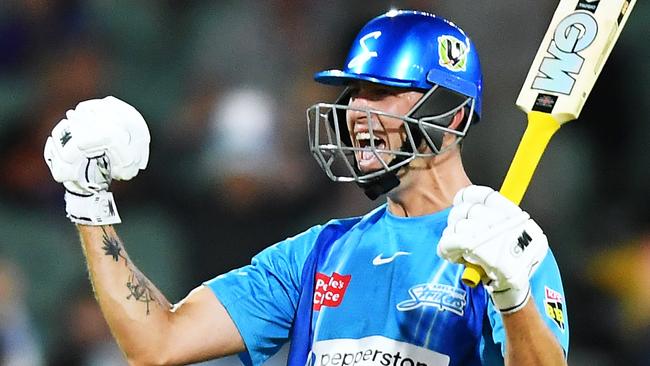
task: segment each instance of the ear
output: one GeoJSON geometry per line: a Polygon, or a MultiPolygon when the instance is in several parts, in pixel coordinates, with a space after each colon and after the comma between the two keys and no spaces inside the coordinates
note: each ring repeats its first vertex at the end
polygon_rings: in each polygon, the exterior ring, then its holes
{"type": "Polygon", "coordinates": [[[460,108],[453,117],[449,125],[449,128],[452,129],[456,130],[459,128],[463,121],[465,116],[465,108],[460,108]]]}
{"type": "MultiPolygon", "coordinates": [[[[452,118],[448,128],[455,130],[457,130],[462,127],[462,125],[465,120],[465,108],[460,108],[452,118]]],[[[457,137],[455,134],[445,132],[443,135],[442,147],[447,146],[455,141],[457,137]]]]}

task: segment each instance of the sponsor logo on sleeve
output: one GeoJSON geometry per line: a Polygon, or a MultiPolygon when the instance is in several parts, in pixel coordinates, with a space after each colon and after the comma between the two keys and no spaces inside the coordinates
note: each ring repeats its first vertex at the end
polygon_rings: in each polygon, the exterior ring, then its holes
{"type": "Polygon", "coordinates": [[[466,303],[466,294],[465,290],[447,285],[441,284],[426,283],[414,286],[408,291],[411,298],[397,304],[398,311],[407,311],[416,309],[425,306],[436,307],[442,311],[449,311],[460,316],[463,316],[466,303]]]}
{"type": "Polygon", "coordinates": [[[322,306],[333,307],[338,307],[341,303],[351,278],[351,275],[341,275],[335,272],[331,276],[321,273],[316,273],[316,281],[313,302],[313,309],[318,312],[322,306]]]}
{"type": "Polygon", "coordinates": [[[448,366],[450,361],[449,356],[421,347],[380,336],[370,336],[365,338],[355,339],[335,339],[315,342],[310,355],[309,365],[318,366],[360,366],[371,365],[394,366],[448,366]]]}
{"type": "Polygon", "coordinates": [[[562,294],[550,288],[545,286],[545,298],[544,302],[545,306],[545,312],[548,317],[553,320],[558,327],[563,333],[565,330],[564,303],[562,294]]]}

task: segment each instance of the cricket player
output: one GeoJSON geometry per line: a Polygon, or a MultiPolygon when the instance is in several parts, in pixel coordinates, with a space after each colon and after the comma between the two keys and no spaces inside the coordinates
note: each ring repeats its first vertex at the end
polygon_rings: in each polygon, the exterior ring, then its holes
{"type": "Polygon", "coordinates": [[[252,259],[251,264],[205,282],[177,304],[171,304],[133,263],[112,225],[122,222],[109,189],[111,179],[129,180],[147,166],[150,136],[144,119],[131,105],[112,97],[82,102],[56,125],[46,143],[44,154],[55,180],[64,184],[67,217],[77,224],[96,296],[114,335],[131,365],[185,364],[238,353],[244,365],[261,365],[285,343],[290,342],[289,365],[356,366],[565,365],[569,330],[563,290],[558,268],[541,229],[530,216],[491,188],[472,185],[462,166],[460,143],[470,127],[481,118],[482,77],[476,48],[463,31],[451,22],[430,14],[412,11],[391,11],[370,21],[359,31],[343,68],[316,73],[316,81],[346,87],[336,103],[319,103],[308,109],[310,149],[328,176],[335,180],[356,182],[371,199],[386,194],[386,202],[364,216],[327,222],[267,248],[252,259]],[[487,273],[480,287],[467,287],[460,279],[466,262],[480,266],[487,273]]]}

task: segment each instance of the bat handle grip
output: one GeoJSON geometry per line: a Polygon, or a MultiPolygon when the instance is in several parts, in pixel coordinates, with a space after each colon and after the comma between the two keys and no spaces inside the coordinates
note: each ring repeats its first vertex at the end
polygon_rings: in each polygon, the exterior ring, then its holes
{"type": "Polygon", "coordinates": [[[480,266],[470,263],[465,263],[465,268],[463,272],[461,280],[465,284],[473,288],[476,287],[483,277],[487,276],[484,271],[480,266]]]}
{"type": "MultiPolygon", "coordinates": [[[[545,150],[548,143],[553,135],[559,128],[564,121],[558,121],[551,114],[535,111],[528,112],[528,124],[501,188],[500,193],[517,205],[521,202],[541,157],[545,150]]],[[[467,262],[462,277],[462,281],[467,285],[474,288],[486,274],[481,267],[467,262]]]]}

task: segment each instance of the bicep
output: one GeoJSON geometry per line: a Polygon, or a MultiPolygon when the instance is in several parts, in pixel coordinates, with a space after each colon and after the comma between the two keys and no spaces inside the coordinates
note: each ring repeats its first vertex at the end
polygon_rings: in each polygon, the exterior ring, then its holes
{"type": "Polygon", "coordinates": [[[188,363],[240,353],[243,362],[247,364],[261,364],[278,350],[288,339],[299,294],[299,284],[302,265],[312,246],[314,236],[318,235],[318,230],[310,230],[304,233],[267,248],[254,257],[250,265],[228,272],[208,281],[190,293],[188,297],[175,306],[171,313],[174,335],[167,338],[171,340],[168,346],[177,348],[172,359],[174,363],[188,363]]]}
{"type": "Polygon", "coordinates": [[[170,364],[184,364],[222,357],[238,353],[245,350],[244,342],[236,326],[223,305],[211,290],[205,286],[200,286],[189,293],[187,297],[175,305],[170,315],[169,344],[164,348],[170,352],[169,358],[170,364]]]}

